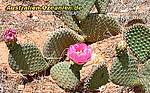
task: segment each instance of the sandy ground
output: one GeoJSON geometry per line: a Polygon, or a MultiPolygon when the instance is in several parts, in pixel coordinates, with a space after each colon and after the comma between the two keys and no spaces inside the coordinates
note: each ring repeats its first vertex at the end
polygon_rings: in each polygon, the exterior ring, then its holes
{"type": "MultiPolygon", "coordinates": [[[[33,43],[35,43],[38,47],[38,48],[42,50],[43,43],[47,36],[50,32],[60,28],[66,28],[66,27],[59,19],[52,15],[42,15],[41,12],[34,11],[22,12],[17,11],[13,12],[6,12],[5,9],[6,6],[11,3],[14,4],[12,0],[0,0],[0,30],[0,35],[4,29],[8,27],[16,27],[18,32],[17,37],[20,43],[28,42],[33,43]],[[33,17],[30,18],[31,14],[33,17]]],[[[2,89],[4,89],[5,93],[66,93],[65,91],[58,86],[57,85],[52,79],[50,75],[48,76],[44,76],[39,79],[35,79],[31,82],[27,83],[24,87],[21,82],[21,78],[20,74],[16,73],[12,70],[11,69],[8,64],[8,50],[4,42],[0,40],[0,75],[2,78],[0,81],[0,88],[3,87],[2,89]]],[[[134,18],[142,18],[145,22],[146,25],[148,25],[150,21],[149,10],[150,1],[148,0],[138,0],[130,2],[131,0],[114,0],[110,3],[108,11],[110,16],[115,17],[122,26],[123,27],[130,20],[134,18]]],[[[112,68],[111,67],[112,61],[114,57],[114,49],[118,41],[122,40],[122,34],[115,36],[109,38],[102,41],[100,41],[91,45],[95,53],[100,56],[103,57],[102,59],[108,64],[108,69],[112,68]],[[101,55],[105,54],[105,56],[101,56],[101,55]]],[[[107,85],[101,87],[99,93],[122,93],[121,91],[125,91],[123,93],[129,93],[124,87],[116,85],[112,83],[108,83],[107,85]]],[[[82,73],[82,77],[88,75],[88,69],[93,65],[95,61],[91,61],[92,64],[86,67],[81,71],[82,73]]],[[[35,4],[45,4],[47,0],[39,0],[35,2],[33,3],[35,4]]],[[[21,4],[21,2],[17,2],[17,4],[21,4]]],[[[101,63],[97,63],[95,64],[99,64],[101,63]]],[[[134,92],[129,92],[132,93],[134,92]]]]}

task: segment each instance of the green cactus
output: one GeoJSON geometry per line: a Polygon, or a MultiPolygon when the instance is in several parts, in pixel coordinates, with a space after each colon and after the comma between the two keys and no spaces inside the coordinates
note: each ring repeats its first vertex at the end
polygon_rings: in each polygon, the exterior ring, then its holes
{"type": "Polygon", "coordinates": [[[64,13],[61,17],[57,16],[58,17],[63,21],[65,25],[66,25],[71,29],[79,33],[83,33],[82,32],[78,25],[79,25],[79,22],[76,18],[76,17],[65,14],[64,13]]]}
{"type": "MultiPolygon", "coordinates": [[[[59,18],[64,22],[65,26],[66,25],[71,29],[78,32],[81,32],[81,29],[79,28],[77,23],[79,22],[75,20],[72,15],[65,14],[67,13],[65,12],[62,14],[57,13],[59,14],[55,16],[59,18]]],[[[51,4],[55,6],[69,6],[70,4],[69,5],[69,0],[51,0],[50,3],[51,4]]],[[[57,12],[56,10],[55,12],[57,12]]],[[[71,11],[70,10],[70,12],[71,12],[71,11]]]]}
{"type": "Polygon", "coordinates": [[[138,79],[138,78],[137,74],[138,76],[137,68],[136,64],[137,64],[136,60],[131,57],[131,56],[127,54],[127,50],[126,48],[122,49],[116,48],[117,53],[117,57],[112,65],[112,68],[110,74],[111,81],[116,84],[123,86],[126,86],[131,87],[140,85],[140,83],[138,79]]]}
{"type": "Polygon", "coordinates": [[[53,79],[54,80],[55,80],[57,84],[61,87],[66,90],[74,90],[79,83],[80,78],[80,74],[79,71],[81,68],[82,67],[75,65],[77,64],[73,64],[66,62],[62,62],[58,63],[51,68],[50,73],[50,74],[53,79]]]}
{"type": "Polygon", "coordinates": [[[86,17],[90,12],[94,4],[94,2],[97,0],[62,0],[64,1],[58,0],[53,0],[49,2],[56,6],[60,6],[64,5],[69,6],[74,6],[74,11],[78,12],[77,13],[77,15],[75,15],[78,20],[80,20],[80,21],[85,19],[86,17]],[[79,11],[76,11],[77,10],[79,11]]]}
{"type": "Polygon", "coordinates": [[[43,48],[43,54],[48,60],[49,65],[51,66],[59,62],[62,57],[64,57],[65,52],[66,48],[67,48],[72,44],[78,43],[79,42],[83,42],[83,38],[79,35],[77,34],[73,31],[65,30],[60,30],[62,31],[57,31],[51,32],[46,41],[43,48]]]}
{"type": "Polygon", "coordinates": [[[81,30],[78,25],[79,25],[79,21],[84,20],[87,16],[89,13],[91,9],[94,4],[94,2],[97,0],[87,0],[89,1],[85,0],[62,0],[64,1],[58,0],[54,0],[50,1],[51,4],[55,6],[64,6],[62,5],[69,6],[74,6],[74,9],[77,9],[78,7],[79,11],[74,10],[76,11],[74,11],[76,15],[71,15],[71,12],[73,13],[73,11],[69,11],[68,12],[70,12],[70,14],[69,14],[65,12],[62,13],[64,14],[58,15],[56,16],[59,17],[64,23],[66,25],[73,30],[78,32],[81,33],[82,33],[81,30]]]}
{"type": "Polygon", "coordinates": [[[106,84],[107,83],[108,83],[109,76],[108,71],[106,66],[103,65],[99,67],[95,69],[95,70],[90,77],[86,83],[85,81],[85,85],[88,89],[92,90],[97,89],[101,86],[106,84]]]}
{"type": "Polygon", "coordinates": [[[58,6],[69,5],[69,0],[49,0],[49,3],[55,6],[58,6]]]}
{"type": "Polygon", "coordinates": [[[97,9],[99,14],[106,14],[107,12],[107,8],[110,1],[111,0],[96,0],[95,5],[97,9]]]}
{"type": "Polygon", "coordinates": [[[147,60],[149,58],[150,46],[150,39],[149,41],[150,34],[150,30],[144,26],[142,25],[135,25],[132,27],[124,34],[126,34],[125,38],[126,37],[127,44],[132,51],[135,56],[141,61],[143,62],[147,60]]]}
{"type": "MultiPolygon", "coordinates": [[[[59,14],[57,15],[56,16],[61,19],[64,23],[66,25],[73,30],[78,31],[76,32],[81,32],[81,31],[77,24],[76,25],[76,21],[73,19],[72,15],[67,15],[66,12],[61,12],[64,14],[59,13],[61,14],[57,13],[59,14]]],[[[50,0],[50,4],[52,4],[54,6],[69,6],[70,4],[69,5],[69,0],[50,0]]],[[[56,10],[55,12],[57,12],[56,10]]]]}
{"type": "Polygon", "coordinates": [[[149,93],[150,91],[150,60],[148,60],[144,65],[143,69],[141,70],[139,74],[140,80],[145,89],[145,93],[149,93]]]}
{"type": "Polygon", "coordinates": [[[48,65],[46,61],[42,55],[40,51],[35,45],[26,43],[21,45],[16,43],[15,44],[9,45],[8,46],[9,50],[10,48],[8,61],[11,68],[15,71],[19,73],[25,74],[25,75],[34,73],[42,71],[47,69],[48,67],[48,65]]]}
{"type": "Polygon", "coordinates": [[[86,20],[82,21],[81,22],[80,27],[83,33],[86,37],[86,40],[85,41],[92,43],[97,41],[102,40],[105,38],[109,38],[106,36],[103,35],[106,34],[108,32],[109,32],[113,35],[117,35],[120,31],[120,28],[116,21],[112,18],[107,16],[108,15],[100,14],[90,14],[87,18],[86,20]]]}
{"type": "Polygon", "coordinates": [[[86,19],[86,18],[90,12],[92,8],[93,7],[96,0],[69,0],[70,5],[73,6],[80,6],[81,7],[79,11],[75,11],[77,12],[77,15],[75,15],[77,19],[81,21],[86,19]]]}

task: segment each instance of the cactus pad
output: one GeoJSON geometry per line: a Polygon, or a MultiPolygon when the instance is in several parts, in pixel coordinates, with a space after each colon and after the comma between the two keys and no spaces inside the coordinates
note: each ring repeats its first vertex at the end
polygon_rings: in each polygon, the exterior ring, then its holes
{"type": "Polygon", "coordinates": [[[71,44],[76,44],[74,43],[82,42],[83,40],[83,38],[74,32],[72,31],[64,30],[60,30],[62,31],[55,31],[51,33],[50,34],[48,37],[48,38],[45,43],[43,49],[43,54],[47,59],[48,57],[48,62],[50,66],[51,64],[51,66],[59,62],[60,58],[64,57],[65,51],[71,44]]]}
{"type": "Polygon", "coordinates": [[[102,65],[102,66],[96,69],[92,74],[86,85],[89,89],[93,89],[91,90],[97,89],[101,86],[106,84],[107,83],[108,83],[109,76],[108,72],[107,67],[102,65]]]}
{"type": "Polygon", "coordinates": [[[13,48],[10,48],[8,61],[11,68],[15,71],[19,73],[25,74],[29,74],[42,71],[47,69],[48,67],[48,65],[41,53],[40,51],[35,45],[29,44],[25,43],[27,44],[19,45],[21,44],[15,44],[13,48]]]}
{"type": "MultiPolygon", "coordinates": [[[[59,12],[57,16],[56,14],[57,17],[61,19],[64,23],[66,25],[71,29],[78,32],[81,32],[81,30],[76,23],[78,21],[74,20],[74,18],[72,16],[71,14],[70,16],[71,12],[70,10],[68,13],[67,12],[63,12],[63,10],[60,14],[59,12]],[[68,14],[69,13],[70,11],[70,14],[68,14]]],[[[68,6],[69,4],[69,0],[51,0],[50,3],[54,6],[68,6]]],[[[57,12],[56,10],[55,12],[57,12]]]]}
{"type": "Polygon", "coordinates": [[[82,21],[81,22],[80,27],[83,32],[83,33],[86,37],[86,41],[88,42],[92,42],[91,43],[104,39],[105,38],[111,37],[109,36],[105,36],[105,34],[109,32],[110,33],[112,34],[110,35],[116,35],[120,32],[120,28],[116,21],[112,18],[107,16],[108,15],[100,14],[90,14],[87,18],[86,20],[82,21]]]}
{"type": "Polygon", "coordinates": [[[64,23],[66,25],[71,29],[79,33],[82,33],[81,30],[78,25],[78,20],[77,20],[72,16],[65,14],[63,15],[60,17],[59,17],[64,23]]]}
{"type": "Polygon", "coordinates": [[[141,61],[142,61],[142,62],[147,60],[149,58],[150,46],[150,38],[149,40],[150,34],[150,30],[144,26],[140,25],[135,25],[129,29],[130,30],[126,32],[126,37],[127,43],[129,47],[137,58],[141,61]]]}
{"type": "Polygon", "coordinates": [[[94,2],[97,0],[69,0],[70,5],[73,6],[80,6],[81,8],[79,11],[75,11],[77,12],[77,15],[75,15],[77,19],[81,21],[85,19],[86,19],[86,18],[90,12],[93,6],[94,6],[94,2]]]}
{"type": "Polygon", "coordinates": [[[58,15],[56,16],[59,17],[64,23],[66,25],[73,30],[81,33],[81,30],[78,25],[79,23],[79,21],[84,20],[87,16],[89,13],[91,9],[94,4],[94,2],[97,0],[62,0],[64,1],[58,0],[52,0],[49,2],[53,4],[51,5],[58,6],[65,6],[63,5],[68,6],[73,6],[75,10],[73,11],[61,12],[64,14],[58,15]],[[78,10],[80,11],[77,11],[78,10]]]}
{"type": "Polygon", "coordinates": [[[147,61],[144,66],[142,70],[141,70],[139,75],[140,79],[141,82],[145,89],[145,93],[149,93],[150,91],[150,61],[147,61]]]}
{"type": "Polygon", "coordinates": [[[68,0],[49,0],[49,3],[53,5],[54,6],[60,6],[69,5],[69,4],[68,0]]]}
{"type": "Polygon", "coordinates": [[[96,0],[95,5],[97,9],[99,14],[105,14],[107,12],[107,8],[110,0],[96,0]]]}
{"type": "Polygon", "coordinates": [[[52,0],[49,2],[53,4],[51,5],[58,6],[65,6],[63,5],[69,6],[73,6],[74,8],[74,12],[75,10],[77,14],[75,15],[78,20],[80,20],[80,21],[85,19],[90,12],[92,8],[93,7],[96,0],[52,0]]]}
{"type": "Polygon", "coordinates": [[[138,74],[137,69],[136,63],[137,64],[135,59],[134,59],[130,56],[127,54],[127,50],[125,48],[124,50],[116,49],[117,51],[117,55],[116,60],[115,58],[113,65],[112,63],[112,67],[110,75],[111,81],[116,84],[123,86],[127,86],[131,87],[132,86],[136,86],[140,84],[140,82],[139,82],[137,74],[138,74]]]}
{"type": "Polygon", "coordinates": [[[58,63],[51,68],[50,73],[50,74],[53,79],[54,80],[55,80],[57,84],[61,87],[66,90],[71,90],[75,89],[75,88],[78,84],[80,79],[78,78],[79,76],[77,75],[80,75],[79,72],[75,71],[75,73],[72,68],[71,70],[71,68],[73,64],[70,64],[66,62],[61,62],[59,63],[58,63]]]}

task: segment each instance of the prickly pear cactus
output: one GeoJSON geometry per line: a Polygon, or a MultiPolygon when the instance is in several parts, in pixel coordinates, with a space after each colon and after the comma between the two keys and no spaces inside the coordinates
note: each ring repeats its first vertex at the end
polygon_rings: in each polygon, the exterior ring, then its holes
{"type": "Polygon", "coordinates": [[[49,2],[53,5],[58,6],[65,6],[63,5],[68,6],[73,6],[74,8],[74,12],[72,11],[68,11],[68,14],[67,12],[63,12],[63,14],[59,15],[56,16],[59,17],[64,23],[66,25],[70,28],[80,33],[82,33],[80,28],[79,27],[79,21],[84,20],[90,12],[92,7],[93,7],[94,3],[96,0],[62,0],[64,1],[58,0],[52,0],[49,2]]]}
{"type": "Polygon", "coordinates": [[[129,29],[126,33],[126,40],[129,47],[137,58],[141,61],[143,62],[147,60],[149,58],[150,46],[150,39],[149,41],[150,34],[150,30],[144,26],[142,25],[135,25],[129,29]]]}
{"type": "Polygon", "coordinates": [[[107,83],[108,83],[109,76],[108,71],[106,66],[102,65],[103,66],[98,67],[92,74],[91,76],[85,84],[85,85],[87,88],[92,90],[97,89],[101,86],[106,84],[107,83]]]}
{"type": "Polygon", "coordinates": [[[64,57],[65,51],[71,44],[74,44],[78,42],[83,42],[83,38],[79,35],[72,31],[66,30],[62,30],[60,31],[55,31],[51,33],[50,34],[47,39],[44,45],[43,50],[43,54],[48,60],[49,65],[51,66],[59,62],[62,57],[64,57]]]}
{"type": "Polygon", "coordinates": [[[60,17],[58,16],[64,23],[66,25],[71,29],[79,33],[83,33],[82,32],[78,25],[79,23],[79,22],[75,17],[65,14],[60,17]]]}
{"type": "Polygon", "coordinates": [[[78,20],[82,21],[82,20],[86,19],[86,18],[90,12],[92,8],[93,7],[96,0],[69,0],[70,5],[73,6],[80,6],[81,7],[79,11],[75,11],[78,13],[75,15],[78,20]]]}
{"type": "Polygon", "coordinates": [[[112,65],[112,67],[110,75],[111,81],[116,84],[123,86],[127,86],[131,87],[140,85],[140,83],[138,79],[138,78],[137,74],[138,76],[137,68],[136,64],[137,64],[136,60],[131,57],[131,56],[127,54],[127,49],[125,48],[126,49],[122,49],[116,48],[117,56],[112,65]]]}
{"type": "Polygon", "coordinates": [[[71,64],[67,62],[61,62],[59,63],[58,63],[51,68],[50,73],[50,74],[53,79],[54,80],[55,80],[57,84],[61,87],[66,90],[74,90],[77,85],[78,85],[80,78],[79,79],[80,75],[79,70],[78,71],[74,71],[77,69],[74,69],[73,65],[75,64],[71,64]]]}
{"type": "Polygon", "coordinates": [[[62,5],[60,6],[65,5],[75,6],[74,7],[74,12],[75,10],[77,14],[74,16],[76,16],[78,20],[84,20],[86,17],[90,12],[92,7],[93,7],[96,0],[62,0],[64,1],[58,0],[52,0],[49,2],[56,6],[60,5],[58,6],[62,5]],[[76,11],[77,10],[79,11],[76,11]]]}
{"type": "MultiPolygon", "coordinates": [[[[77,23],[79,22],[77,21],[72,17],[71,12],[70,10],[67,14],[67,10],[66,12],[57,13],[59,14],[57,15],[56,16],[61,19],[64,23],[66,25],[71,29],[78,32],[81,32],[81,29],[79,28],[77,23]],[[69,13],[70,11],[70,15],[69,13]]],[[[69,6],[70,4],[69,5],[69,0],[50,0],[50,4],[52,4],[54,6],[69,6]]],[[[56,10],[55,12],[57,12],[56,10]]]]}
{"type": "Polygon", "coordinates": [[[150,91],[150,60],[148,60],[144,65],[143,69],[140,71],[139,76],[141,82],[144,87],[145,91],[145,93],[149,93],[150,91]]]}
{"type": "Polygon", "coordinates": [[[49,0],[49,3],[56,6],[69,5],[69,0],[49,0]]]}
{"type": "MultiPolygon", "coordinates": [[[[61,13],[63,14],[59,13],[58,12],[58,16],[57,14],[56,16],[61,19],[64,23],[66,25],[73,30],[78,31],[76,32],[81,32],[81,31],[77,24],[76,23],[76,22],[72,16],[73,15],[68,14],[69,12],[68,13],[64,12],[61,13]]],[[[49,3],[54,6],[69,6],[70,4],[69,5],[69,0],[50,0],[50,2],[49,3]]],[[[56,10],[55,12],[57,12],[56,10]]],[[[71,14],[71,11],[70,12],[71,14]]]]}
{"type": "Polygon", "coordinates": [[[97,9],[99,14],[103,14],[107,13],[107,8],[110,1],[111,0],[96,0],[95,5],[97,9]]]}
{"type": "Polygon", "coordinates": [[[9,56],[8,61],[11,68],[16,72],[24,74],[29,74],[39,72],[47,69],[48,67],[48,65],[46,61],[42,55],[40,51],[35,45],[26,43],[22,45],[18,44],[15,44],[12,48],[12,46],[9,47],[10,51],[9,52],[9,56]]]}
{"type": "Polygon", "coordinates": [[[81,22],[80,27],[83,33],[86,37],[86,41],[92,43],[97,41],[102,40],[105,38],[106,38],[110,37],[110,33],[112,35],[116,35],[120,32],[120,28],[117,22],[112,18],[107,16],[108,15],[100,14],[89,14],[89,15],[85,20],[81,22]],[[108,37],[106,34],[108,34],[109,33],[108,37]]]}

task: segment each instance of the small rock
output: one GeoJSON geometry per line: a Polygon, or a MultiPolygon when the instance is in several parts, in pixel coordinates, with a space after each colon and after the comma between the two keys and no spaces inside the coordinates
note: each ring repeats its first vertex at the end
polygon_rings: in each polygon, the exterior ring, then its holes
{"type": "Polygon", "coordinates": [[[22,91],[24,89],[24,85],[19,85],[18,88],[19,91],[22,91]]]}
{"type": "Polygon", "coordinates": [[[100,93],[102,93],[106,90],[106,86],[101,86],[100,88],[99,86],[100,93]]]}
{"type": "Polygon", "coordinates": [[[38,22],[38,18],[39,19],[37,16],[33,16],[32,19],[37,22],[38,22]]]}

